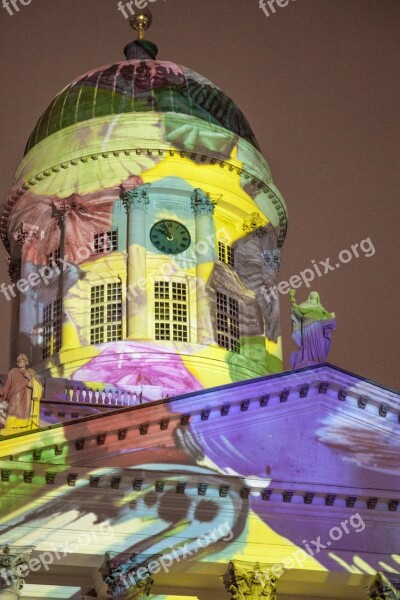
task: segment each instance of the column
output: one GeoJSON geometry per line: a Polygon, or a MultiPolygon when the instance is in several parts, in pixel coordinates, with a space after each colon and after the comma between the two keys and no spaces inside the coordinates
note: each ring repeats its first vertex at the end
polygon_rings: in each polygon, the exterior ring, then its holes
{"type": "Polygon", "coordinates": [[[230,562],[227,570],[223,577],[223,582],[227,591],[231,596],[231,600],[238,600],[242,598],[246,598],[246,600],[276,600],[276,582],[282,574],[284,570],[282,565],[275,564],[271,567],[270,565],[263,565],[259,563],[250,563],[235,560],[230,562]]]}
{"type": "Polygon", "coordinates": [[[280,320],[279,297],[279,293],[277,289],[280,265],[280,249],[275,248],[261,251],[264,259],[263,264],[263,284],[260,290],[256,292],[259,298],[261,295],[260,302],[263,310],[265,329],[265,336],[270,340],[277,343],[280,332],[280,320]]]}
{"type": "Polygon", "coordinates": [[[37,261],[38,231],[38,227],[27,223],[22,222],[19,229],[17,237],[17,242],[21,248],[21,263],[20,278],[15,282],[16,286],[20,293],[19,298],[19,351],[27,355],[29,360],[32,361],[32,357],[33,341],[32,337],[36,323],[36,290],[31,287],[29,276],[37,271],[36,265],[37,261]]]}
{"type": "MultiPolygon", "coordinates": [[[[52,206],[52,217],[56,219],[57,225],[60,231],[60,254],[61,258],[69,262],[74,259],[73,253],[69,254],[66,241],[74,235],[73,229],[67,231],[69,223],[72,213],[79,214],[79,207],[77,203],[78,196],[75,193],[70,196],[61,200],[54,200],[52,206]]],[[[73,323],[70,319],[65,308],[65,300],[68,294],[70,283],[67,278],[69,266],[66,269],[64,264],[59,264],[59,270],[57,292],[57,298],[62,298],[62,311],[63,317],[62,328],[61,347],[60,351],[66,351],[80,346],[79,336],[73,323]]]]}
{"type": "Polygon", "coordinates": [[[148,339],[147,273],[146,262],[146,238],[147,234],[146,221],[146,214],[149,203],[149,188],[151,184],[145,184],[127,191],[123,191],[123,203],[127,213],[127,335],[127,339],[148,339]]]}
{"type": "Polygon", "coordinates": [[[197,308],[197,343],[210,344],[214,343],[214,337],[209,304],[207,300],[206,286],[213,269],[216,258],[215,253],[214,214],[215,206],[206,193],[202,189],[196,188],[191,196],[191,207],[194,212],[195,217],[196,255],[196,286],[197,308]]]}
{"type": "Polygon", "coordinates": [[[6,259],[6,261],[8,265],[8,273],[10,278],[13,283],[16,283],[21,277],[21,258],[16,258],[10,257],[6,259]]]}
{"type": "MultiPolygon", "coordinates": [[[[0,288],[7,301],[11,301],[11,330],[16,334],[11,336],[10,347],[10,355],[13,357],[19,355],[19,338],[18,334],[19,328],[19,301],[13,301],[13,295],[15,294],[15,290],[13,284],[15,285],[21,277],[21,256],[15,258],[13,257],[6,259],[8,263],[8,273],[12,284],[8,286],[0,286],[0,288]],[[12,291],[9,292],[11,286],[12,291]]],[[[33,343],[36,344],[36,334],[33,343]]],[[[35,362],[33,355],[33,362],[35,362]]],[[[36,317],[36,323],[38,320],[36,317]]]]}
{"type": "Polygon", "coordinates": [[[392,573],[385,573],[381,572],[376,574],[375,578],[369,588],[369,600],[378,600],[381,598],[387,600],[400,600],[400,576],[392,573]]]}
{"type": "Polygon", "coordinates": [[[33,546],[18,547],[5,545],[0,551],[0,600],[19,600],[24,583],[23,577],[27,574],[29,570],[28,563],[33,550],[33,546]]]}

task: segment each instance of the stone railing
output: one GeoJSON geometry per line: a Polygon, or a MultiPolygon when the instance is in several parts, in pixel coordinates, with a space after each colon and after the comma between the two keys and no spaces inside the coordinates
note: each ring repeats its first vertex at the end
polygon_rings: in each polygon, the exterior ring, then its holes
{"type": "MultiPolygon", "coordinates": [[[[156,386],[131,386],[127,389],[123,389],[105,384],[99,383],[93,383],[89,385],[82,381],[77,381],[60,378],[45,377],[40,379],[43,385],[42,404],[55,403],[66,403],[107,407],[123,407],[139,405],[152,401],[164,399],[186,393],[186,389],[181,391],[177,390],[166,391],[161,389],[157,390],[156,386]]],[[[0,375],[0,386],[4,384],[7,375],[0,375]]]]}
{"type": "Polygon", "coordinates": [[[140,387],[134,387],[128,390],[123,390],[112,386],[92,385],[87,385],[83,382],[64,379],[46,378],[44,384],[44,391],[42,401],[46,402],[61,402],[119,407],[120,406],[132,406],[140,404],[147,401],[145,391],[140,387]]]}

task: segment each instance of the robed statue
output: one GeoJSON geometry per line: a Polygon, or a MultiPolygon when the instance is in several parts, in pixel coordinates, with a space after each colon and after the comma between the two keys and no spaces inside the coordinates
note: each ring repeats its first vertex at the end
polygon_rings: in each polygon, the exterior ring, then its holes
{"type": "Polygon", "coordinates": [[[325,362],[329,352],[331,344],[331,334],[336,328],[335,314],[329,312],[321,305],[319,294],[314,291],[310,293],[307,301],[296,305],[295,290],[290,291],[293,331],[292,337],[300,350],[296,352],[292,352],[290,362],[292,369],[304,367],[325,362]]]}
{"type": "Polygon", "coordinates": [[[390,581],[393,577],[392,573],[386,573],[381,572],[376,574],[376,576],[369,588],[369,596],[370,600],[400,600],[400,581],[398,576],[394,575],[394,578],[398,580],[395,584],[390,581]]]}
{"type": "Polygon", "coordinates": [[[8,373],[5,383],[0,389],[0,433],[16,433],[30,430],[39,427],[39,405],[42,393],[42,387],[33,370],[28,368],[29,363],[26,354],[20,354],[17,358],[17,367],[11,369],[8,373]]]}

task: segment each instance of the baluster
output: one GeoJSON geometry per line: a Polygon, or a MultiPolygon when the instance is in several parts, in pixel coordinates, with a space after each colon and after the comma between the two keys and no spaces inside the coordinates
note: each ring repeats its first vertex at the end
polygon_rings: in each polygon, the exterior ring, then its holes
{"type": "Polygon", "coordinates": [[[72,396],[71,401],[73,402],[77,402],[77,398],[76,389],[74,384],[72,384],[72,396]]]}
{"type": "Polygon", "coordinates": [[[66,384],[65,391],[65,401],[66,401],[70,402],[72,399],[72,390],[70,385],[66,384]]]}

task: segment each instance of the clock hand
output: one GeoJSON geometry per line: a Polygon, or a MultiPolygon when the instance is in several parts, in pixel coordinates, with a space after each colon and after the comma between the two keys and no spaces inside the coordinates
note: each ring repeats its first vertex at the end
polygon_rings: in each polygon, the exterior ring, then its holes
{"type": "Polygon", "coordinates": [[[164,224],[166,233],[166,236],[168,241],[172,241],[174,239],[170,229],[168,225],[166,224],[164,224]]]}
{"type": "Polygon", "coordinates": [[[169,232],[165,224],[162,224],[161,227],[161,231],[163,235],[168,236],[169,232]]]}

